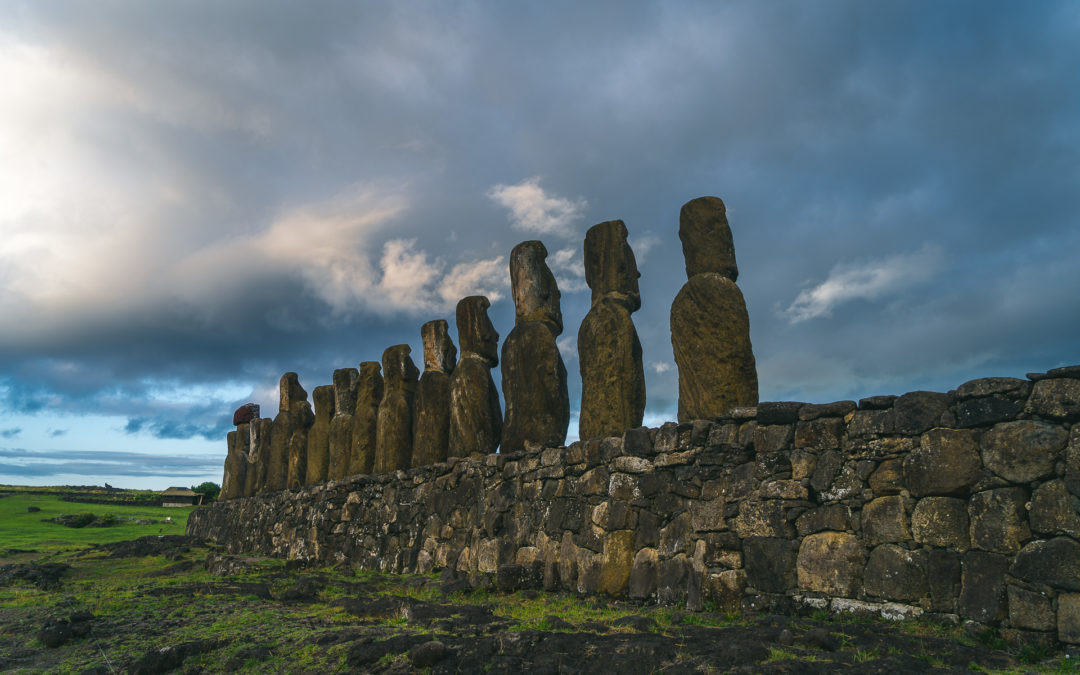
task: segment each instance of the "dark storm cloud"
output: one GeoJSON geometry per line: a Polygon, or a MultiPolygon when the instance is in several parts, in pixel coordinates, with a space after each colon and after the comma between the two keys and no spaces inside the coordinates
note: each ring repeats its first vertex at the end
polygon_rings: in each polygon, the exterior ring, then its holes
{"type": "MultiPolygon", "coordinates": [[[[24,234],[26,248],[0,254],[0,306],[10,319],[0,334],[0,403],[6,411],[116,414],[127,418],[126,432],[164,438],[223,438],[244,384],[270,417],[277,408],[272,392],[282,371],[296,370],[307,389],[330,381],[332,369],[378,359],[386,346],[407,341],[420,362],[419,324],[430,318],[453,318],[454,293],[502,293],[490,312],[504,338],[513,324],[504,264],[514,243],[534,237],[579,259],[584,230],[595,222],[622,217],[634,242],[655,241],[640,260],[643,307],[635,316],[645,353],[650,416],[671,416],[677,403],[666,312],[684,280],[677,211],[687,199],[715,193],[728,204],[764,398],[828,399],[952,386],[980,374],[1018,375],[1080,360],[1075,339],[1080,323],[1078,247],[1080,115],[1078,12],[1070,3],[668,3],[355,3],[310,7],[279,3],[30,4],[8,9],[0,46],[27,43],[59,58],[63,70],[11,48],[8,60],[58,103],[43,107],[15,96],[0,123],[40,142],[32,150],[73,174],[65,182],[9,157],[0,168],[66,208],[16,203],[0,230],[24,234]],[[502,188],[536,185],[532,203],[565,204],[558,227],[521,229],[523,202],[500,199],[502,188]],[[159,396],[163,383],[171,390],[219,385],[234,392],[178,402],[159,396]],[[69,131],[63,138],[33,135],[37,118],[69,131]]],[[[572,272],[556,270],[563,282],[564,336],[573,407],[580,395],[571,345],[589,301],[572,272]]]]}

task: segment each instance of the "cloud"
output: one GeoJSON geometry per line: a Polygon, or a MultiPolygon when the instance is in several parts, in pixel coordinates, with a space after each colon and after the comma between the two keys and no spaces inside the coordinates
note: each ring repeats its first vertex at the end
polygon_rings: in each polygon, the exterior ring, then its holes
{"type": "Polygon", "coordinates": [[[68,434],[68,429],[50,429],[48,432],[48,436],[55,438],[62,437],[68,434]]]}
{"type": "Polygon", "coordinates": [[[573,227],[583,216],[587,203],[582,197],[574,200],[549,195],[540,185],[540,178],[536,176],[515,185],[497,184],[486,193],[489,198],[510,211],[512,226],[517,229],[542,235],[548,234],[562,236],[573,234],[573,227]]]}
{"type": "Polygon", "coordinates": [[[564,293],[572,293],[587,290],[588,286],[585,280],[585,274],[583,254],[579,247],[568,247],[556,251],[548,256],[546,262],[556,278],[559,289],[564,293]]]}
{"type": "Polygon", "coordinates": [[[509,274],[504,255],[488,259],[482,259],[467,263],[458,263],[440,280],[438,293],[446,307],[453,307],[462,298],[473,295],[484,295],[492,302],[502,299],[509,284],[509,274]]]}
{"type": "Polygon", "coordinates": [[[661,374],[668,372],[672,370],[674,366],[670,362],[657,361],[649,363],[649,367],[653,369],[654,373],[661,374]]]}
{"type": "Polygon", "coordinates": [[[634,253],[636,262],[640,265],[645,261],[650,251],[661,243],[661,238],[650,232],[646,232],[639,236],[631,236],[628,240],[634,253]]]}
{"type": "Polygon", "coordinates": [[[7,438],[7,439],[14,438],[20,435],[23,429],[19,427],[14,427],[0,430],[0,437],[7,438]]]}
{"type": "Polygon", "coordinates": [[[88,476],[112,476],[145,477],[167,475],[174,477],[200,476],[206,474],[220,474],[223,460],[221,456],[201,455],[184,455],[128,452],[68,450],[44,450],[40,451],[10,448],[0,448],[0,475],[27,477],[42,477],[60,474],[88,476]]]}
{"type": "Polygon", "coordinates": [[[859,264],[843,263],[834,266],[826,280],[810,289],[803,290],[782,314],[793,324],[815,318],[829,315],[836,306],[857,299],[873,300],[894,293],[928,279],[939,271],[943,257],[941,249],[935,246],[927,245],[917,252],[898,254],[878,260],[859,264]]]}
{"type": "Polygon", "coordinates": [[[565,362],[566,361],[573,361],[578,359],[577,342],[577,336],[572,334],[562,336],[556,340],[557,346],[565,362]]]}

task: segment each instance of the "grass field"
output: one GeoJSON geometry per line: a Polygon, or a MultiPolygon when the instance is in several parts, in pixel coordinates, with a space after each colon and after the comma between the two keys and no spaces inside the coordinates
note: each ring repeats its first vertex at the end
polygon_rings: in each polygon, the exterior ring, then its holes
{"type": "Polygon", "coordinates": [[[84,547],[88,545],[128,540],[148,535],[165,534],[184,534],[188,515],[194,507],[173,508],[79,503],[62,501],[59,497],[27,491],[10,493],[0,499],[0,554],[9,549],[59,550],[84,547]],[[98,517],[112,514],[115,524],[107,527],[70,528],[60,524],[42,521],[64,515],[75,515],[82,513],[91,513],[98,517]],[[29,512],[28,507],[37,507],[41,511],[29,512]],[[137,521],[155,521],[150,524],[138,524],[137,521]]]}
{"type": "Polygon", "coordinates": [[[1075,662],[1058,652],[1006,649],[992,640],[967,634],[958,626],[907,622],[899,624],[832,616],[746,618],[715,612],[688,613],[672,607],[644,606],[603,598],[525,591],[510,593],[471,589],[459,579],[358,571],[345,566],[293,569],[282,560],[255,556],[222,558],[222,549],[179,538],[152,536],[183,533],[189,510],[72,504],[49,496],[24,493],[0,499],[0,673],[190,672],[295,673],[619,672],[625,675],[668,671],[718,673],[740,666],[746,672],[923,672],[937,669],[1006,673],[1078,673],[1075,662]],[[83,510],[125,518],[173,519],[173,523],[74,529],[40,520],[83,510]],[[58,621],[84,630],[58,646],[48,647],[42,630],[58,621]],[[12,570],[65,565],[55,584],[38,584],[12,570]],[[420,662],[416,649],[437,640],[445,651],[437,662],[420,662]],[[782,644],[777,642],[781,628],[792,635],[782,644]],[[820,636],[835,644],[823,649],[820,636]]]}

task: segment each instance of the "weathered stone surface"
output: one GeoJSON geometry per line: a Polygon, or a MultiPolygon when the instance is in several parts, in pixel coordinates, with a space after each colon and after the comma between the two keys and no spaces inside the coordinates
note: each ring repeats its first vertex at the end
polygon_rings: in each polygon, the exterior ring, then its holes
{"type": "Polygon", "coordinates": [[[920,447],[904,459],[904,471],[909,491],[916,497],[931,495],[964,495],[983,477],[982,465],[973,436],[969,430],[935,429],[922,435],[920,447]]]}
{"type": "Polygon", "coordinates": [[[1031,536],[1026,515],[1027,490],[1023,488],[1014,487],[989,490],[975,493],[969,501],[969,511],[971,542],[973,548],[1003,553],[1016,553],[1031,536]]]}
{"type": "Polygon", "coordinates": [[[587,439],[617,435],[628,429],[639,427],[643,418],[646,397],[641,345],[629,311],[624,304],[603,298],[595,302],[580,326],[577,341],[582,388],[579,438],[587,439]]]}
{"type": "Polygon", "coordinates": [[[634,534],[632,530],[618,530],[607,534],[604,540],[602,559],[598,590],[612,596],[621,596],[627,589],[635,563],[634,534]]]}
{"type": "Polygon", "coordinates": [[[949,395],[935,392],[919,391],[903,394],[894,403],[893,408],[895,433],[912,435],[921,434],[932,428],[942,424],[942,417],[947,411],[951,400],[949,395]]]}
{"type": "Polygon", "coordinates": [[[928,587],[931,611],[954,613],[957,598],[960,592],[962,576],[960,556],[956,552],[940,549],[932,549],[927,552],[927,567],[928,587]]]}
{"type": "Polygon", "coordinates": [[[999,621],[1006,616],[1005,575],[1009,568],[1009,559],[1002,555],[980,551],[968,551],[962,555],[962,586],[956,610],[962,615],[983,623],[991,623],[999,621]]]}
{"type": "Polygon", "coordinates": [[[900,601],[916,601],[926,595],[928,590],[927,583],[926,554],[922,551],[910,551],[894,544],[882,544],[872,550],[866,565],[863,577],[866,591],[869,595],[889,600],[900,601]]]}
{"type": "Polygon", "coordinates": [[[1015,419],[1024,407],[1022,401],[995,395],[985,397],[968,399],[957,403],[956,412],[957,425],[962,428],[968,428],[987,425],[1015,419]]]}
{"type": "Polygon", "coordinates": [[[794,448],[817,450],[835,449],[839,447],[844,427],[843,420],[839,418],[818,418],[812,420],[799,422],[795,427],[794,442],[794,448]]]}
{"type": "Polygon", "coordinates": [[[273,421],[267,418],[259,418],[251,423],[250,430],[250,440],[248,454],[248,466],[246,472],[243,496],[252,496],[262,491],[265,484],[267,466],[271,449],[273,421]]]}
{"type": "Polygon", "coordinates": [[[456,360],[457,351],[448,335],[448,324],[444,319],[426,322],[421,329],[424,351],[425,370],[418,384],[413,428],[414,436],[411,464],[414,468],[447,460],[448,455],[450,418],[450,379],[456,360]]]}
{"type": "Polygon", "coordinates": [[[738,515],[733,522],[733,529],[742,537],[756,536],[761,537],[783,537],[790,535],[791,525],[785,520],[782,504],[776,500],[760,501],[747,501],[740,502],[738,515]]]}
{"type": "Polygon", "coordinates": [[[806,403],[793,401],[780,401],[776,402],[761,402],[757,404],[757,413],[756,418],[759,425],[769,425],[792,424],[799,420],[799,412],[806,403]]]}
{"type": "Polygon", "coordinates": [[[1057,635],[1059,640],[1066,643],[1075,644],[1080,643],[1080,594],[1072,593],[1064,593],[1058,596],[1057,627],[1057,635]]]}
{"type": "Polygon", "coordinates": [[[239,424],[237,429],[227,434],[228,453],[226,458],[221,490],[219,496],[220,501],[244,496],[244,487],[248,464],[248,445],[250,441],[250,422],[244,422],[239,424]]]}
{"type": "Polygon", "coordinates": [[[716,197],[701,197],[688,202],[681,208],[680,217],[679,236],[682,244],[688,278],[704,273],[716,273],[733,281],[737,281],[738,273],[732,235],[726,216],[726,208],[722,200],[716,197]]]}
{"type": "Polygon", "coordinates": [[[457,307],[457,327],[461,350],[461,357],[451,377],[451,414],[449,452],[450,457],[466,457],[474,453],[484,454],[493,453],[498,446],[502,435],[502,414],[500,400],[489,370],[498,364],[498,335],[486,314],[490,303],[484,296],[471,296],[461,300],[457,307]]]}
{"type": "Polygon", "coordinates": [[[1055,464],[1060,459],[1068,438],[1068,433],[1060,427],[1032,420],[1023,420],[998,424],[984,434],[981,442],[983,463],[994,473],[1012,482],[1025,483],[1047,477],[1053,473],[1055,464]]]}
{"type": "Polygon", "coordinates": [[[1044,483],[1034,491],[1031,502],[1029,518],[1032,531],[1046,535],[1055,535],[1064,534],[1080,540],[1080,499],[1067,490],[1064,480],[1058,479],[1044,483]]]}
{"type": "Polygon", "coordinates": [[[903,497],[897,496],[887,496],[875,499],[864,506],[861,520],[864,540],[867,545],[872,546],[887,542],[901,542],[911,539],[911,534],[908,526],[903,497]]]}
{"type": "Polygon", "coordinates": [[[782,593],[793,587],[796,581],[796,566],[799,549],[798,542],[782,538],[750,537],[743,540],[743,557],[748,583],[758,591],[770,593],[782,593]]]}
{"type": "Polygon", "coordinates": [[[330,423],[334,413],[334,389],[332,385],[316,386],[312,393],[314,404],[314,422],[308,433],[307,464],[306,484],[315,484],[344,477],[348,464],[348,453],[331,459],[329,452],[330,423]]]}
{"type": "Polygon", "coordinates": [[[683,422],[721,417],[737,406],[756,406],[758,399],[757,372],[750,339],[748,314],[742,294],[733,281],[718,274],[696,274],[683,286],[672,305],[670,321],[673,350],[679,373],[678,421],[683,422]]]}
{"type": "Polygon", "coordinates": [[[970,540],[968,506],[966,500],[947,497],[925,497],[916,504],[911,517],[912,531],[914,539],[918,543],[950,548],[962,552],[970,548],[970,540]]]}
{"type": "Polygon", "coordinates": [[[505,413],[501,442],[504,453],[524,450],[526,441],[546,447],[561,446],[565,440],[569,419],[569,404],[565,366],[555,340],[562,331],[560,295],[553,275],[545,262],[547,251],[540,241],[527,241],[515,246],[510,257],[510,274],[516,313],[515,326],[503,344],[501,357],[502,387],[505,403],[505,413]]]}
{"type": "Polygon", "coordinates": [[[860,399],[858,402],[858,410],[886,410],[891,408],[899,396],[893,395],[877,395],[860,399]]]}
{"type": "Polygon", "coordinates": [[[501,443],[504,452],[516,452],[524,449],[527,442],[545,447],[558,447],[564,443],[569,422],[569,403],[566,370],[553,333],[546,323],[537,322],[519,322],[507,337],[502,350],[502,386],[506,408],[501,443]]]}
{"type": "Polygon", "coordinates": [[[373,473],[377,441],[377,429],[378,411],[383,397],[384,387],[380,362],[369,361],[360,363],[357,393],[357,405],[353,416],[352,447],[350,453],[347,475],[360,475],[373,473]]]}
{"type": "Polygon", "coordinates": [[[314,421],[314,415],[308,402],[302,401],[294,405],[292,432],[289,438],[288,455],[289,460],[288,469],[287,488],[291,490],[298,490],[306,485],[307,453],[309,430],[314,421]]]}
{"type": "Polygon", "coordinates": [[[1056,378],[1037,381],[1034,385],[1025,411],[1046,419],[1065,421],[1071,422],[1080,421],[1080,380],[1071,378],[1056,378]]]}
{"type": "Polygon", "coordinates": [[[692,571],[691,564],[685,554],[680,554],[670,559],[661,561],[659,568],[657,595],[658,604],[666,605],[681,604],[686,601],[688,580],[692,571]]]}
{"type": "Polygon", "coordinates": [[[1031,385],[1029,381],[1017,378],[1003,377],[992,377],[971,380],[957,387],[956,392],[957,399],[962,401],[967,399],[998,395],[1020,398],[1026,397],[1030,391],[1031,385]]]}
{"type": "Polygon", "coordinates": [[[1029,591],[1010,584],[1007,589],[1009,619],[1011,626],[1028,630],[1049,631],[1056,629],[1055,614],[1053,610],[1051,598],[1044,593],[1029,591]]]}
{"type": "Polygon", "coordinates": [[[586,232],[584,243],[584,262],[585,280],[591,290],[591,301],[593,305],[605,298],[619,302],[631,313],[640,307],[640,296],[638,282],[640,276],[634,254],[627,240],[628,232],[622,220],[613,220],[597,224],[586,232]]]}
{"type": "Polygon", "coordinates": [[[237,408],[233,415],[233,425],[238,426],[242,424],[249,423],[254,420],[259,418],[260,412],[260,405],[253,403],[248,403],[237,408]]]}
{"type": "Polygon", "coordinates": [[[841,418],[857,409],[856,401],[846,400],[822,404],[805,404],[799,411],[798,419],[801,421],[809,421],[821,418],[836,417],[841,418]]]}
{"type": "Polygon", "coordinates": [[[655,548],[641,548],[635,555],[631,572],[628,582],[627,596],[631,598],[638,599],[646,599],[651,598],[656,594],[657,588],[659,568],[659,557],[655,548]]]}
{"type": "MultiPolygon", "coordinates": [[[[297,373],[289,372],[283,375],[279,384],[279,413],[275,416],[264,483],[261,490],[269,492],[285,489],[289,481],[289,453],[291,436],[296,424],[296,413],[301,403],[307,404],[307,393],[299,383],[297,373]]],[[[306,457],[304,465],[306,470],[306,457]]]]}
{"type": "Polygon", "coordinates": [[[855,536],[845,532],[821,532],[803,537],[797,557],[797,576],[798,586],[802,589],[846,597],[850,597],[855,594],[860,584],[864,561],[862,548],[855,536]]]}
{"type": "Polygon", "coordinates": [[[876,496],[895,495],[899,494],[906,489],[903,471],[903,462],[899,459],[891,459],[881,462],[870,475],[867,480],[869,486],[876,496]]]}
{"type": "Polygon", "coordinates": [[[384,391],[379,407],[374,472],[383,473],[409,468],[413,443],[412,428],[417,380],[419,372],[410,356],[411,348],[407,345],[396,345],[385,349],[382,360],[384,391]]]}
{"type": "Polygon", "coordinates": [[[1040,540],[1029,543],[1017,554],[1009,571],[1014,576],[1030,583],[1045,584],[1061,589],[1072,591],[1080,591],[1080,544],[1068,537],[1056,537],[1049,540],[1040,540]]]}
{"type": "Polygon", "coordinates": [[[805,512],[798,517],[795,524],[799,535],[804,536],[826,530],[844,531],[849,529],[850,525],[851,513],[849,507],[839,504],[832,504],[811,509],[805,512]]]}

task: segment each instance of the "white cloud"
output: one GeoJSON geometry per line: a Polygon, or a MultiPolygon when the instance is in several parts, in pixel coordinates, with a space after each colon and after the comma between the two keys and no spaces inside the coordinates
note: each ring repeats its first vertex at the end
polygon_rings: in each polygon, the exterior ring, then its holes
{"type": "Polygon", "coordinates": [[[557,251],[549,255],[546,262],[556,278],[556,281],[561,292],[568,293],[582,291],[588,288],[585,278],[584,259],[580,248],[574,247],[568,247],[557,251]]]}
{"type": "Polygon", "coordinates": [[[577,360],[578,356],[577,345],[577,336],[574,334],[569,334],[561,337],[555,341],[564,361],[572,361],[577,360]]]}
{"type": "Polygon", "coordinates": [[[492,258],[457,264],[441,280],[438,292],[443,302],[452,308],[462,298],[472,295],[485,295],[492,303],[504,297],[505,290],[509,285],[509,273],[503,255],[492,258]]]}
{"type": "Polygon", "coordinates": [[[878,260],[860,264],[842,263],[834,266],[826,280],[814,287],[801,291],[789,307],[781,312],[792,324],[823,316],[828,316],[837,305],[856,299],[874,300],[930,278],[940,267],[943,255],[940,247],[928,245],[916,252],[897,254],[878,260]]]}
{"type": "Polygon", "coordinates": [[[511,226],[523,231],[564,236],[572,235],[572,226],[582,218],[587,202],[582,198],[572,200],[550,195],[539,185],[540,177],[534,177],[515,185],[497,184],[486,193],[488,197],[511,212],[511,226]]]}
{"type": "Polygon", "coordinates": [[[673,365],[669,362],[656,361],[649,364],[649,366],[652,370],[658,374],[662,374],[670,371],[673,369],[673,365]]]}
{"type": "Polygon", "coordinates": [[[661,243],[661,239],[650,232],[646,232],[638,237],[629,237],[629,242],[635,256],[635,260],[639,265],[644,262],[650,251],[656,246],[661,243]]]}

